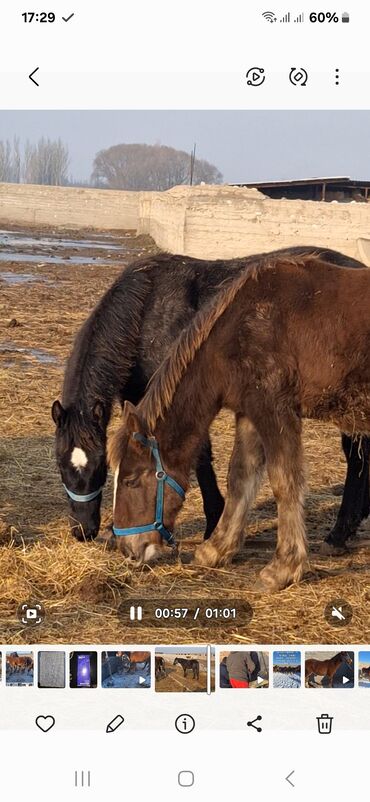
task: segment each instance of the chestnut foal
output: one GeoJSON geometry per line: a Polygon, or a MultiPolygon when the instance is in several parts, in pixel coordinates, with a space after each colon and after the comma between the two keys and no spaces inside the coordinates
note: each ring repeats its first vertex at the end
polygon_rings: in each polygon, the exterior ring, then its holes
{"type": "Polygon", "coordinates": [[[301,579],[306,566],[307,550],[303,512],[304,492],[304,470],[301,433],[303,417],[332,422],[349,435],[370,435],[370,270],[344,270],[330,264],[315,255],[289,257],[273,257],[257,260],[235,279],[226,281],[215,297],[199,311],[174,344],[137,408],[126,401],[121,426],[110,443],[110,458],[115,475],[114,530],[124,552],[142,562],[157,558],[173,540],[172,530],[188,484],[190,471],[209,426],[222,407],[230,408],[236,415],[236,436],[228,474],[228,492],[224,512],[211,538],[196,549],[196,562],[204,566],[226,565],[240,549],[248,516],[266,466],[278,510],[277,550],[271,562],[261,570],[259,588],[273,592],[301,579]]]}

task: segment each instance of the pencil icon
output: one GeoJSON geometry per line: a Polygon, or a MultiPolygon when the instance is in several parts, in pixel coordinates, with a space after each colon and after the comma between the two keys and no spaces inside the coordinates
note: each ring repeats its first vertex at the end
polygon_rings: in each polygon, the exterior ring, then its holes
{"type": "Polygon", "coordinates": [[[106,731],[108,733],[112,733],[124,723],[124,717],[121,715],[117,715],[116,717],[107,724],[106,731]]]}

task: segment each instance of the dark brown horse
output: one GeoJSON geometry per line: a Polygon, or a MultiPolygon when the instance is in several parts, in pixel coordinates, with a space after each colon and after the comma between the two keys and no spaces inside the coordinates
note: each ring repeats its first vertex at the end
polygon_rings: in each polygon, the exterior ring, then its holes
{"type": "Polygon", "coordinates": [[[188,671],[192,672],[193,679],[199,679],[199,660],[195,659],[191,659],[179,658],[176,657],[174,660],[173,665],[177,665],[178,664],[182,666],[183,672],[184,677],[186,677],[188,671]]]}
{"type": "Polygon", "coordinates": [[[347,652],[342,651],[331,658],[323,660],[313,659],[307,659],[305,662],[305,680],[308,686],[315,687],[315,678],[316,676],[327,677],[329,681],[328,686],[333,688],[333,681],[336,672],[343,663],[351,666],[353,662],[351,655],[347,652]],[[312,677],[314,681],[314,684],[309,682],[312,677]]]}
{"type": "Polygon", "coordinates": [[[235,279],[227,282],[214,299],[201,309],[178,339],[152,381],[142,403],[136,408],[126,401],[121,428],[112,439],[110,455],[115,474],[114,532],[121,538],[125,552],[140,561],[149,561],[162,554],[184,498],[179,490],[188,488],[190,470],[209,425],[223,406],[232,410],[236,417],[236,437],[228,474],[228,493],[224,512],[212,537],[197,548],[196,563],[213,567],[228,564],[240,549],[249,512],[266,467],[278,510],[277,550],[271,562],[261,571],[259,589],[273,592],[301,579],[308,561],[303,509],[305,483],[302,444],[302,418],[331,421],[349,435],[370,435],[370,270],[343,270],[315,256],[258,259],[235,279]],[[164,503],[159,505],[161,484],[164,491],[164,503]]]}
{"type": "Polygon", "coordinates": [[[155,679],[158,680],[162,678],[166,677],[166,664],[164,658],[161,656],[156,655],[155,658],[155,679]]]}

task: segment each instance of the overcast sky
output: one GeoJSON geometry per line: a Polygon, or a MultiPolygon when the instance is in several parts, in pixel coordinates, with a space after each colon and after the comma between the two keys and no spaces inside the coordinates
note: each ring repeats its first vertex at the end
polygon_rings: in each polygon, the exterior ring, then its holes
{"type": "Polygon", "coordinates": [[[98,150],[120,143],[158,143],[189,151],[197,142],[197,156],[215,164],[223,174],[225,182],[261,181],[322,176],[347,176],[370,180],[370,112],[294,112],[216,111],[212,112],[172,111],[52,111],[0,111],[0,139],[19,137],[23,143],[28,139],[35,142],[39,137],[61,138],[68,145],[71,159],[70,174],[77,180],[89,179],[94,157],[98,150]]]}

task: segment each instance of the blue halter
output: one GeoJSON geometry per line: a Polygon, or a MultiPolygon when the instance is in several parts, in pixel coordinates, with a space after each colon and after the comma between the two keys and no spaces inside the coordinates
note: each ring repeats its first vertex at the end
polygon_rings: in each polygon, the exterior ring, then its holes
{"type": "Polygon", "coordinates": [[[151,524],[127,528],[117,528],[113,526],[113,532],[117,537],[134,535],[157,530],[170,546],[175,546],[175,540],[173,534],[164,526],[163,517],[164,493],[164,485],[167,484],[184,499],[185,497],[185,492],[181,486],[171,477],[167,475],[163,468],[159,452],[158,443],[154,438],[147,438],[139,433],[135,432],[132,437],[150,449],[151,453],[155,460],[157,487],[155,521],[151,524]]]}
{"type": "Polygon", "coordinates": [[[69,498],[76,502],[86,503],[91,501],[98,497],[102,492],[103,486],[96,490],[88,494],[79,494],[75,493],[67,488],[67,487],[64,483],[63,486],[69,498]]]}

